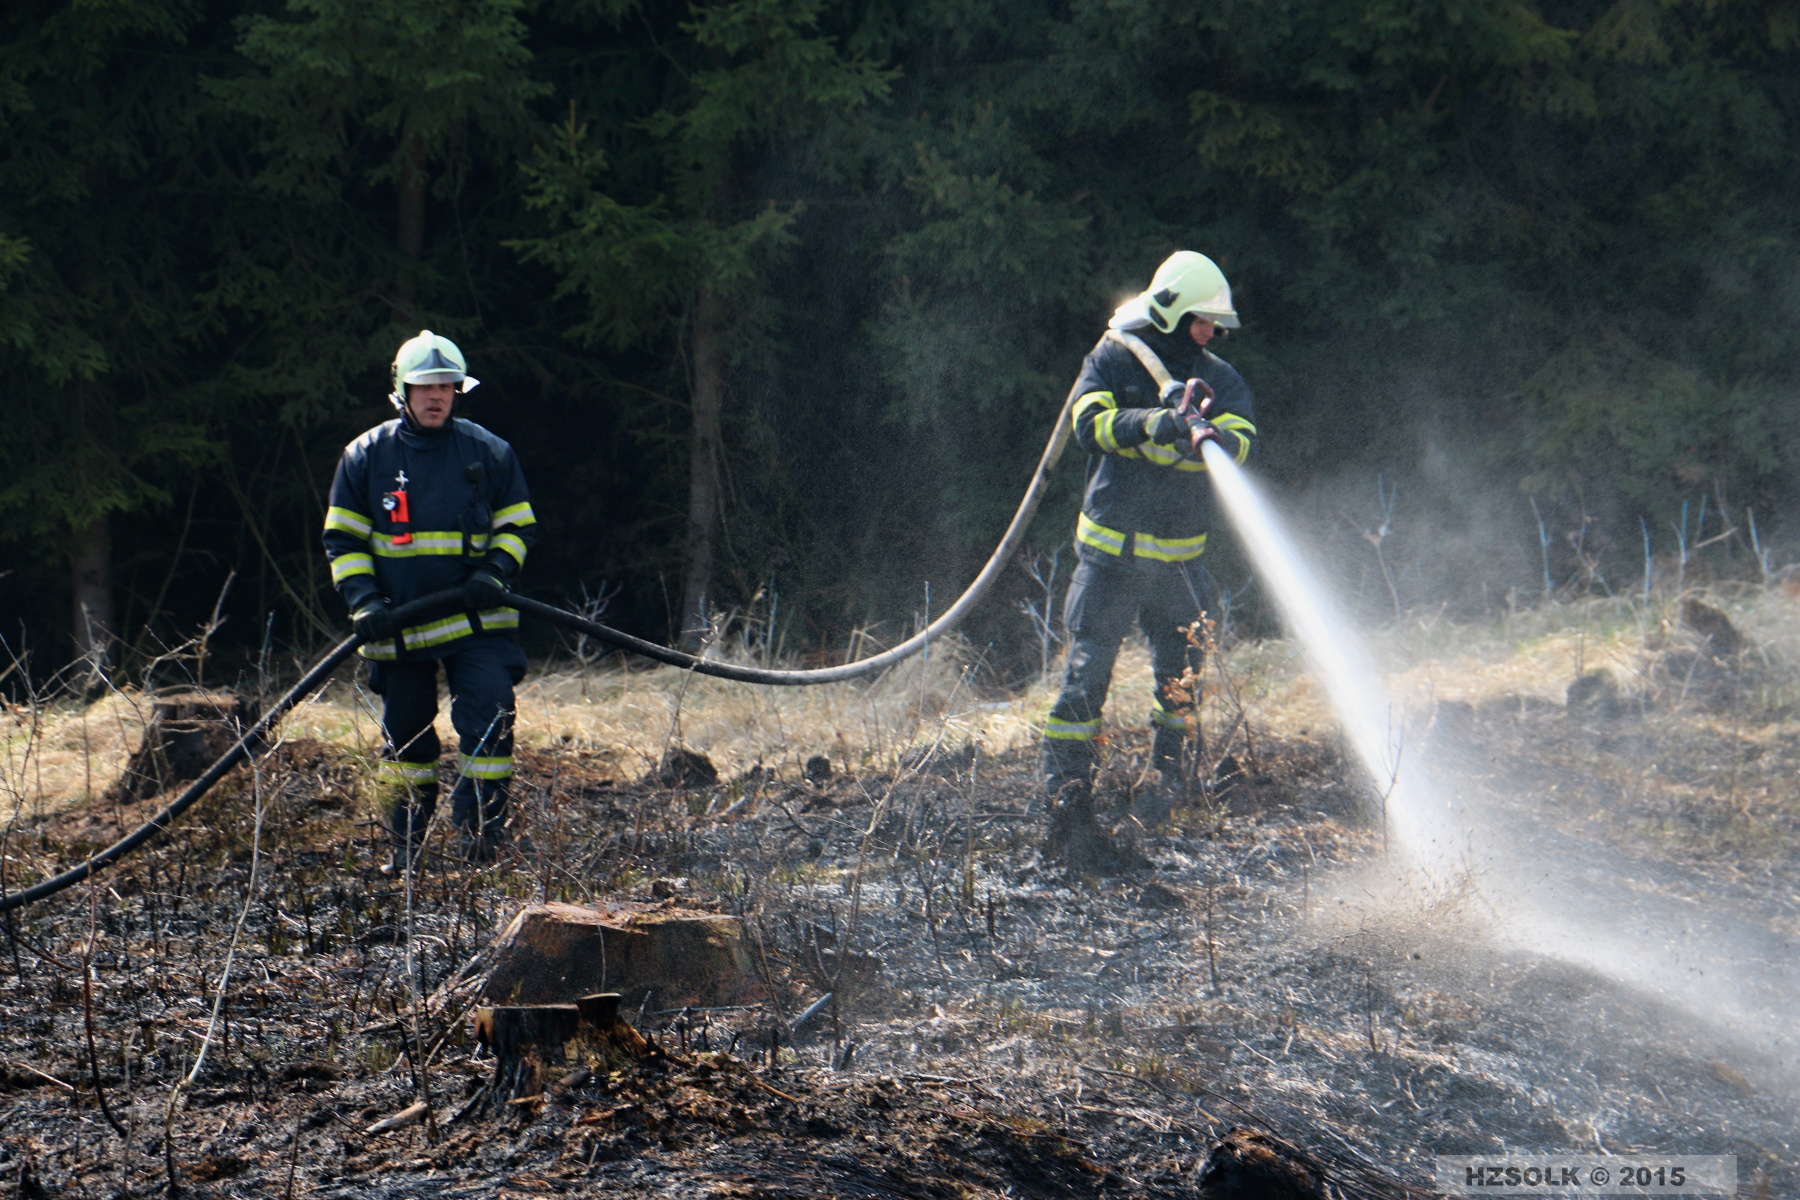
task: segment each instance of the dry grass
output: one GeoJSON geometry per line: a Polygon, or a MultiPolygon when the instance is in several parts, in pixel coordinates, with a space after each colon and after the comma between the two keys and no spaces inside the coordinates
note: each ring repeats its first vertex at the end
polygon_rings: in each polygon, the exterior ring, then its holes
{"type": "Polygon", "coordinates": [[[149,709],[142,694],[121,691],[86,705],[58,705],[35,709],[27,707],[7,708],[0,750],[0,819],[54,812],[74,803],[103,794],[120,776],[128,759],[140,744],[149,709]]]}
{"type": "MultiPolygon", "coordinates": [[[[864,770],[890,767],[912,748],[940,741],[951,748],[973,743],[989,756],[1028,746],[1050,698],[1043,687],[1001,699],[979,695],[971,687],[970,653],[948,640],[926,659],[915,657],[871,681],[788,688],[754,687],[661,667],[652,670],[547,668],[535,672],[518,690],[520,744],[532,747],[558,746],[586,751],[627,779],[652,771],[670,743],[704,752],[727,777],[759,765],[781,777],[798,777],[809,757],[823,753],[840,769],[864,770]]],[[[91,704],[66,703],[10,711],[6,740],[0,746],[0,801],[7,816],[49,814],[106,794],[141,741],[149,699],[139,691],[119,691],[91,704]]],[[[297,708],[282,722],[282,737],[315,739],[372,758],[379,746],[379,700],[356,682],[337,682],[297,708]]],[[[1148,704],[1147,663],[1128,658],[1118,702],[1140,716],[1148,704]]],[[[436,726],[446,746],[456,740],[444,707],[436,726]]]]}
{"type": "MultiPolygon", "coordinates": [[[[520,745],[538,748],[558,746],[590,753],[623,778],[636,778],[653,769],[671,743],[704,752],[727,778],[758,765],[779,777],[796,779],[811,756],[825,754],[839,770],[889,769],[913,748],[940,742],[952,748],[973,744],[987,757],[1032,747],[1055,692],[1054,678],[1012,695],[983,694],[974,685],[973,654],[958,640],[948,639],[926,659],[915,657],[872,680],[785,689],[745,685],[667,668],[539,666],[518,690],[520,745]]],[[[130,688],[85,705],[67,702],[10,711],[6,741],[0,745],[0,801],[6,816],[50,814],[106,794],[142,740],[149,696],[130,688]]],[[[356,681],[339,680],[293,710],[282,724],[281,735],[342,746],[372,760],[379,747],[379,700],[356,681]]],[[[1151,696],[1147,645],[1135,637],[1123,649],[1107,711],[1109,725],[1142,726],[1151,696]]],[[[447,746],[456,740],[445,705],[436,725],[447,746]]]]}
{"type": "MultiPolygon", "coordinates": [[[[971,685],[973,655],[961,643],[947,641],[926,660],[914,658],[872,681],[789,688],[757,687],[697,676],[675,669],[539,667],[519,689],[519,741],[527,747],[567,747],[591,754],[622,779],[651,771],[671,743],[702,751],[727,778],[759,765],[785,779],[798,777],[807,758],[823,753],[839,768],[858,772],[890,767],[919,744],[976,745],[988,756],[1030,748],[1054,694],[1054,678],[1007,697],[983,694],[971,685]]],[[[1396,665],[1388,686],[1409,724],[1422,729],[1440,701],[1462,701],[1481,708],[1509,699],[1561,704],[1568,683],[1584,671],[1606,671],[1626,695],[1644,693],[1652,660],[1651,639],[1672,629],[1674,604],[1592,600],[1516,612],[1486,624],[1457,624],[1427,615],[1376,634],[1371,648],[1378,660],[1396,665]]],[[[92,704],[12,710],[0,754],[0,802],[9,812],[48,813],[105,793],[142,737],[145,696],[121,691],[92,704]]],[[[1293,642],[1272,640],[1237,645],[1208,668],[1206,724],[1215,741],[1231,726],[1240,703],[1255,734],[1305,740],[1335,727],[1335,718],[1293,642]]],[[[1777,683],[1800,676],[1800,601],[1779,590],[1748,589],[1704,598],[1727,613],[1754,646],[1752,656],[1777,683]]],[[[371,759],[379,745],[378,700],[354,682],[339,682],[293,711],[282,733],[343,746],[371,759]]],[[[1106,714],[1108,729],[1142,727],[1151,693],[1147,646],[1134,636],[1121,653],[1106,714]]],[[[1800,688],[1767,686],[1754,707],[1769,712],[1800,699],[1800,688]]],[[[439,737],[454,744],[446,712],[438,718],[439,737]]],[[[1682,720],[1714,720],[1703,713],[1682,713],[1682,720]]]]}
{"type": "MultiPolygon", "coordinates": [[[[480,872],[445,861],[403,893],[377,875],[385,837],[353,799],[356,756],[377,744],[372,699],[345,683],[292,715],[286,735],[319,739],[218,790],[207,811],[120,866],[105,887],[25,910],[0,1036],[4,1060],[76,1082],[101,1076],[126,1114],[162,1113],[240,915],[263,973],[243,972],[202,1093],[168,1125],[185,1171],[237,1170],[236,1192],[273,1194],[297,1163],[299,1189],[317,1194],[515,1177],[642,1193],[768,1167],[773,1138],[673,1111],[653,1155],[623,1132],[625,1105],[570,1091],[526,1130],[485,1125],[376,1141],[358,1130],[412,1101],[396,1000],[428,993],[440,1100],[484,1073],[451,1027],[452,974],[530,898],[648,897],[670,875],[747,921],[784,1014],[841,984],[819,951],[822,933],[875,960],[880,984],[784,1046],[777,1086],[853,1132],[962,1152],[1016,1118],[1040,1152],[1065,1127],[1093,1160],[1169,1191],[1192,1190],[1190,1174],[1158,1176],[1157,1145],[1186,1161],[1229,1120],[1317,1136],[1395,1167],[1421,1168],[1428,1153],[1593,1144],[1666,1150],[1754,1137],[1788,1185],[1793,1106],[1770,1083],[1734,1084],[1704,1060],[1756,1077],[1756,1058],[1592,973],[1489,947],[1475,934],[1464,881],[1421,891],[1395,885],[1376,829],[1327,800],[1349,791],[1323,708],[1291,643],[1238,646],[1209,672],[1208,734],[1221,736],[1239,696],[1264,747],[1264,777],[1238,793],[1243,809],[1141,844],[1157,869],[1115,879],[1061,879],[1038,856],[1038,791],[1028,756],[958,773],[880,775],[912,745],[977,741],[994,757],[1030,745],[1050,687],[1005,697],[973,693],[948,651],[865,686],[767,690],[653,671],[540,669],[521,691],[522,740],[562,767],[596,763],[599,779],[526,780],[527,843],[480,872]],[[792,781],[730,810],[698,810],[684,789],[607,785],[644,774],[672,738],[709,754],[727,776],[759,761],[792,781]],[[32,948],[75,962],[90,910],[108,923],[92,967],[101,1067],[85,1064],[77,993],[32,948]],[[260,902],[248,903],[253,797],[269,802],[260,902]],[[817,786],[793,780],[812,753],[863,774],[817,786]],[[1571,1071],[1583,1062],[1641,1063],[1655,1074],[1661,1105],[1646,1101],[1640,1074],[1571,1071]],[[331,1063],[334,1079],[283,1075],[295,1063],[331,1063]],[[894,1128],[901,1093],[930,1092],[894,1128]]],[[[1800,845],[1765,806],[1791,804],[1800,737],[1783,751],[1761,724],[1696,705],[1592,722],[1544,705],[1486,716],[1489,701],[1517,694],[1559,699],[1580,654],[1634,656],[1657,621],[1597,605],[1479,628],[1417,622],[1384,636],[1395,692],[1421,704],[1451,695],[1477,705],[1478,773],[1537,819],[1600,833],[1594,814],[1614,813],[1621,841],[1662,819],[1729,849],[1746,840],[1697,801],[1751,814],[1771,847],[1800,845]],[[1688,773],[1617,786],[1644,763],[1681,765],[1688,773]]],[[[162,1190],[162,1163],[95,1136],[91,1108],[44,1098],[42,1079],[11,1075],[14,1145],[30,1130],[32,1162],[94,1195],[162,1190]]],[[[0,787],[54,780],[64,804],[101,784],[131,738],[131,697],[57,709],[29,748],[14,726],[0,787]]],[[[1140,746],[1150,679],[1142,645],[1122,655],[1108,720],[1140,746]]],[[[1759,882],[1736,851],[1718,858],[1721,894],[1786,915],[1785,875],[1759,882]]],[[[1732,618],[1778,662],[1788,601],[1745,596],[1732,618]]],[[[10,867],[39,877],[87,845],[66,820],[10,867]]],[[[756,1053],[766,1014],[722,1014],[717,1029],[746,1031],[740,1057],[756,1053]]],[[[816,1121],[793,1152],[824,1162],[816,1121]]],[[[770,1093],[756,1088],[742,1110],[760,1126],[770,1093]]],[[[653,1100],[693,1101],[691,1078],[653,1100]]]]}
{"type": "MultiPolygon", "coordinates": [[[[1367,636],[1373,657],[1389,666],[1388,692],[1414,725],[1424,726],[1439,702],[1456,701],[1487,709],[1506,701],[1562,705],[1570,683],[1584,673],[1602,671],[1625,697],[1647,697],[1660,645],[1692,643],[1677,621],[1678,600],[1642,602],[1600,598],[1516,612],[1490,622],[1460,625],[1427,616],[1367,636]]],[[[1691,595],[1723,611],[1747,638],[1746,666],[1759,676],[1749,705],[1753,712],[1773,716],[1800,702],[1800,599],[1781,590],[1745,588],[1691,595]]],[[[1291,642],[1271,641],[1238,646],[1227,657],[1227,667],[1241,679],[1248,708],[1268,733],[1302,737],[1336,722],[1326,700],[1291,642]]],[[[1672,716],[1705,722],[1711,719],[1677,694],[1663,699],[1672,716]]]]}

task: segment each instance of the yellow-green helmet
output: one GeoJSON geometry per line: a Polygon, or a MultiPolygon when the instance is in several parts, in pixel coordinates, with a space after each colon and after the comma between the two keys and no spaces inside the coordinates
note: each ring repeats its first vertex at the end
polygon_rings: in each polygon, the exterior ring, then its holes
{"type": "Polygon", "coordinates": [[[1183,316],[1192,314],[1227,328],[1239,328],[1240,322],[1233,304],[1229,285],[1221,269],[1208,256],[1185,250],[1174,253],[1159,266],[1149,287],[1137,300],[1152,325],[1164,333],[1174,330],[1183,316]]]}
{"type": "Polygon", "coordinates": [[[478,380],[468,375],[464,356],[457,345],[450,339],[423,329],[417,336],[409,339],[398,348],[392,369],[393,395],[396,403],[404,404],[405,384],[456,383],[460,393],[467,393],[480,384],[478,380]]]}

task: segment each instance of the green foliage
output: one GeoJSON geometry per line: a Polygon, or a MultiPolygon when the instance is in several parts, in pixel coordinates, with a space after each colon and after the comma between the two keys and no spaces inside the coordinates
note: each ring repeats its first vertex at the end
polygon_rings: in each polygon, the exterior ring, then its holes
{"type": "MultiPolygon", "coordinates": [[[[567,122],[524,168],[529,205],[547,216],[555,233],[511,243],[527,260],[548,264],[563,278],[558,295],[581,294],[589,314],[574,331],[588,342],[620,347],[637,344],[667,328],[698,287],[718,287],[740,303],[753,293],[771,257],[794,247],[793,226],[802,206],[744,192],[733,159],[762,142],[807,142],[850,120],[863,105],[885,98],[892,74],[866,58],[845,52],[818,28],[824,5],[816,0],[739,0],[696,10],[693,20],[677,23],[674,32],[684,38],[682,55],[667,54],[666,74],[655,90],[671,99],[634,122],[648,139],[632,177],[618,177],[571,107],[567,122]]],[[[844,169],[841,161],[815,157],[810,165],[829,171],[844,169]]],[[[618,14],[621,36],[630,16],[618,14]]]]}
{"type": "Polygon", "coordinates": [[[588,313],[572,331],[586,343],[622,348],[642,343],[666,327],[670,314],[682,304],[691,283],[689,263],[698,255],[695,240],[659,198],[641,206],[622,203],[595,186],[607,167],[604,151],[589,147],[587,126],[577,124],[572,114],[552,148],[540,147],[522,169],[529,190],[527,205],[552,214],[558,228],[549,235],[510,243],[527,262],[543,262],[559,274],[556,299],[580,293],[588,313]]]}
{"type": "MultiPolygon", "coordinates": [[[[527,578],[552,596],[606,576],[626,585],[616,618],[651,633],[667,619],[666,579],[680,576],[697,296],[710,295],[726,315],[719,601],[743,601],[777,576],[791,646],[832,639],[870,619],[891,634],[966,577],[1007,518],[1068,383],[1111,309],[1173,248],[1205,249],[1230,274],[1247,327],[1222,348],[1258,389],[1266,471],[1295,490],[1383,472],[1419,504],[1450,510],[1521,508],[1517,490],[1633,536],[1703,490],[1769,512],[1794,509],[1797,445],[1785,412],[1800,360],[1800,258],[1790,209],[1800,182],[1800,19],[1788,0],[1376,0],[1159,0],[641,3],[634,0],[27,0],[0,13],[0,420],[0,526],[30,564],[0,580],[1,606],[45,619],[71,531],[110,513],[130,545],[120,582],[141,620],[158,606],[191,623],[232,565],[244,570],[242,637],[272,609],[334,621],[315,550],[318,497],[339,446],[384,413],[383,367],[400,339],[426,325],[459,338],[485,383],[467,409],[521,446],[548,534],[527,578]]],[[[1080,480],[1066,469],[1032,539],[1048,547],[1065,541],[1080,480]]],[[[974,629],[978,643],[1018,635],[1004,603],[974,629]]]]}
{"type": "Polygon", "coordinates": [[[438,184],[445,195],[459,173],[472,167],[475,138],[505,144],[521,140],[532,124],[528,105],[550,89],[532,77],[521,0],[290,0],[282,17],[259,14],[242,18],[238,53],[260,71],[209,81],[209,90],[234,110],[257,119],[257,146],[266,160],[255,181],[275,193],[322,201],[340,198],[349,182],[392,183],[414,166],[443,162],[452,168],[438,184]]]}
{"type": "Polygon", "coordinates": [[[183,165],[170,153],[196,150],[194,75],[153,65],[185,46],[199,16],[193,3],[147,2],[83,6],[17,5],[0,20],[0,348],[7,380],[6,436],[0,443],[0,536],[48,548],[53,555],[65,533],[111,513],[166,501],[165,472],[207,461],[217,447],[208,434],[209,398],[181,385],[180,358],[217,326],[197,294],[196,281],[176,269],[194,240],[191,224],[174,207],[187,181],[183,165]]]}

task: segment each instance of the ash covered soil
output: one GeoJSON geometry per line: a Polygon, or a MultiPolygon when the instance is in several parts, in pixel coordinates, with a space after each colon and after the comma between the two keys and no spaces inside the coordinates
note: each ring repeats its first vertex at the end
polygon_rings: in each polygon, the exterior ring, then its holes
{"type": "MultiPolygon", "coordinates": [[[[1301,1147],[1343,1196],[1428,1194],[1433,1154],[1515,1150],[1737,1154],[1745,1193],[1797,1197],[1795,1088],[1754,1044],[1592,972],[1482,940],[1479,906],[1454,888],[1408,900],[1334,744],[1259,738],[1235,785],[1178,815],[1174,832],[1150,837],[1125,817],[1144,749],[1126,738],[1101,784],[1136,866],[1109,877],[1073,877],[1039,858],[1042,819],[1030,762],[943,746],[899,772],[678,787],[607,777],[596,756],[569,749],[521,754],[518,840],[495,866],[472,870],[437,854],[411,890],[379,873],[386,844],[358,792],[365,766],[324,743],[290,742],[219,788],[199,816],[99,879],[13,916],[0,953],[0,1179],[22,1199],[145,1195],[174,1186],[188,1195],[488,1197],[590,1190],[714,1197],[1199,1195],[1206,1155],[1232,1127],[1261,1129],[1301,1147]],[[551,1081],[544,1101],[494,1111],[468,1102],[492,1072],[468,1031],[486,947],[525,903],[659,897],[740,916],[770,1003],[755,1009],[624,1014],[680,1061],[551,1081]],[[428,1089],[433,1122],[368,1132],[412,1103],[428,1089]],[[771,1037],[829,991],[834,997],[770,1053],[771,1037]],[[176,1096],[204,1043],[205,1064],[176,1096]]],[[[1605,807],[1610,755],[1642,755],[1626,739],[1610,750],[1560,711],[1477,714],[1462,733],[1489,778],[1502,760],[1543,766],[1542,788],[1524,773],[1511,802],[1565,822],[1608,810],[1607,837],[1629,837],[1669,815],[1605,807]],[[1569,807],[1570,778],[1591,798],[1569,807]]],[[[1793,903],[1791,849],[1749,873],[1729,842],[1653,841],[1644,852],[1778,927],[1793,903]]],[[[146,802],[66,814],[12,831],[5,866],[11,888],[112,839],[152,811],[146,802]]],[[[1758,753],[1756,771],[1774,777],[1781,748],[1758,753]]]]}

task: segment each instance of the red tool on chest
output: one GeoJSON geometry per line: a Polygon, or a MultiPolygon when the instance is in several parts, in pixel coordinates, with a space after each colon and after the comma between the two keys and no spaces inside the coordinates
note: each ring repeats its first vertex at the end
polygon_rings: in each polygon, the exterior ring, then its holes
{"type": "Polygon", "coordinates": [[[395,490],[383,493],[381,505],[388,514],[393,533],[391,545],[406,545],[412,542],[407,494],[405,487],[407,480],[403,470],[396,475],[397,486],[395,490]]]}

